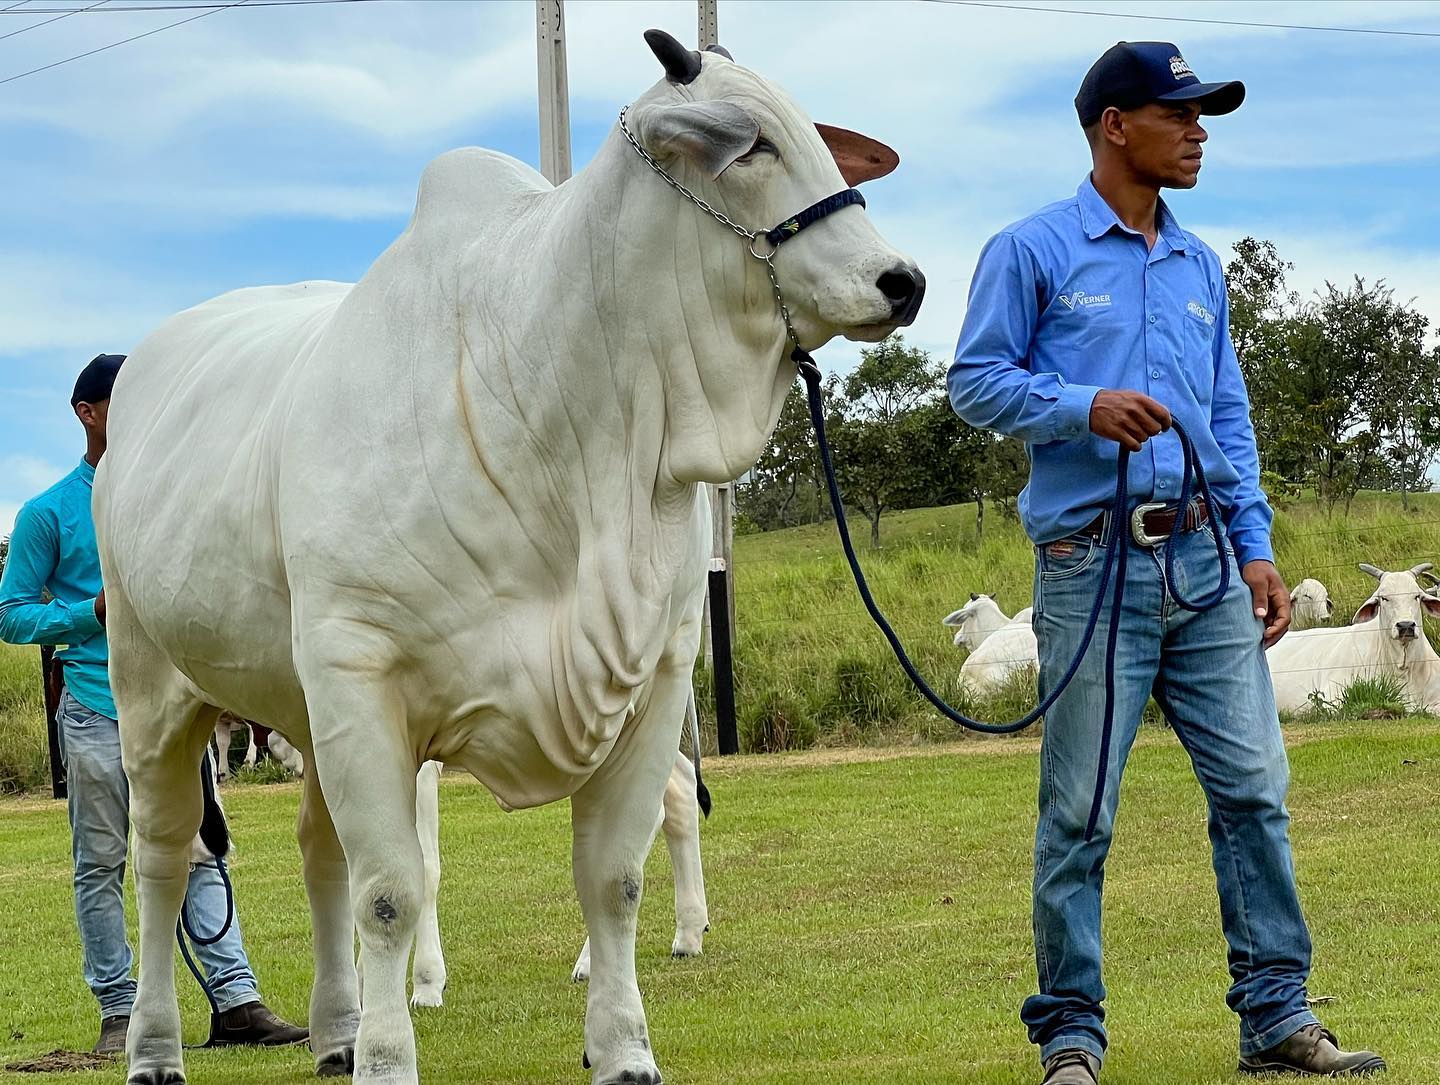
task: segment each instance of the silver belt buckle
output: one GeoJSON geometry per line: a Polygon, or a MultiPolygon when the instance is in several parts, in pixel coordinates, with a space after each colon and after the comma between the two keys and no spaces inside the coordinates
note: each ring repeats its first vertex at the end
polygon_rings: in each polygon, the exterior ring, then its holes
{"type": "Polygon", "coordinates": [[[1132,537],[1139,546],[1152,548],[1164,542],[1169,538],[1169,534],[1154,536],[1147,533],[1144,528],[1144,518],[1148,513],[1166,509],[1167,502],[1151,502],[1142,504],[1136,507],[1131,516],[1130,527],[1132,537]]]}

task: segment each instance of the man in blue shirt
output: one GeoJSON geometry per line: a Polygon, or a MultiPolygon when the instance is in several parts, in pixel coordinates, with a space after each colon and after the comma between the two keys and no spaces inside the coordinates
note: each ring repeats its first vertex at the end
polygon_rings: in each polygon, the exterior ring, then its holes
{"type": "MultiPolygon", "coordinates": [[[[1115,652],[1114,735],[1091,833],[1106,695],[1104,648],[1094,647],[1044,720],[1033,907],[1039,989],[1020,1011],[1045,1067],[1044,1085],[1096,1085],[1106,1047],[1101,970],[1101,889],[1122,772],[1146,702],[1153,692],[1188,752],[1208,800],[1210,836],[1233,983],[1227,1001],[1240,1018],[1240,1071],[1347,1076],[1380,1072],[1385,1062],[1369,1052],[1343,1052],[1306,1006],[1311,943],[1296,893],[1285,804],[1288,766],[1263,650],[1289,627],[1289,595],[1272,562],[1270,508],[1259,486],[1258,460],[1245,388],[1228,331],[1228,301],[1221,263],[1213,250],[1180,226],[1158,190],[1196,186],[1207,136],[1199,117],[1234,111],[1245,97],[1240,82],[1201,84],[1173,44],[1146,42],[1116,44],[1090,69],[1074,102],[1092,151],[1093,169],[1074,197],[1048,206],[992,237],[981,254],[948,383],[953,408],[967,422],[1025,440],[1033,468],[1019,508],[1038,557],[1033,600],[1042,695],[1061,680],[1085,632],[1108,547],[1130,548],[1115,652]],[[1221,571],[1202,499],[1178,509],[1184,467],[1172,418],[1190,434],[1211,487],[1232,570],[1231,589],[1217,607],[1199,614],[1177,605],[1172,587],[1191,600],[1216,591],[1221,571]],[[1127,474],[1133,510],[1110,518],[1120,446],[1132,451],[1127,474]],[[1166,583],[1163,546],[1174,552],[1174,585],[1166,583]]],[[[1105,646],[1111,622],[1106,604],[1092,645],[1105,646]]]]}
{"type": "MultiPolygon", "coordinates": [[[[86,431],[87,453],[75,470],[20,509],[0,585],[0,639],[14,644],[66,644],[56,657],[63,666],[64,688],[58,712],[61,751],[67,774],[77,920],[81,936],[85,979],[100,1004],[101,1029],[95,1052],[123,1052],[136,986],[131,976],[132,953],[126,937],[123,885],[129,827],[127,781],[123,773],[116,710],[109,685],[104,596],[90,502],[95,468],[105,450],[109,395],[124,356],[100,355],[81,371],[71,405],[86,431]],[[45,589],[54,598],[42,602],[45,589]]],[[[219,1012],[212,1015],[210,1044],[298,1044],[309,1033],[276,1017],[262,1002],[243,945],[237,917],[226,934],[212,945],[195,947],[219,1012]]],[[[214,858],[193,863],[184,907],[193,927],[202,937],[221,929],[227,914],[226,892],[214,858]]]]}

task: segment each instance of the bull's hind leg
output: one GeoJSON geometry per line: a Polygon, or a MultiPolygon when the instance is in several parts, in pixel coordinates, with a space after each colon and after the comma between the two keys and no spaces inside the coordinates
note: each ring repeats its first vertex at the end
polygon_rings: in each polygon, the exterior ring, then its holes
{"type": "Polygon", "coordinates": [[[361,1010],[354,1055],[354,1079],[357,1085],[417,1085],[416,1048],[407,995],[406,972],[422,901],[423,863],[415,826],[417,761],[405,738],[404,720],[398,717],[394,700],[377,680],[347,670],[322,668],[313,675],[303,673],[314,753],[307,770],[318,782],[348,865],[350,903],[360,941],[363,982],[360,997],[361,1010]],[[364,741],[356,741],[356,721],[364,721],[364,741]]]}
{"type": "Polygon", "coordinates": [[[200,700],[193,687],[143,634],[118,589],[107,591],[111,683],[118,709],[123,763],[130,786],[131,817],[135,833],[134,866],[140,915],[140,973],[127,1042],[129,1085],[173,1085],[184,1082],[180,1022],[174,975],[174,943],[176,924],[188,884],[191,845],[202,820],[201,762],[219,711],[200,700]]]}
{"type": "Polygon", "coordinates": [[[353,1072],[355,1047],[360,1015],[360,996],[354,956],[355,931],[351,907],[347,862],[318,782],[318,775],[313,771],[304,775],[299,830],[306,887],[312,918],[315,968],[309,1015],[312,1048],[318,1076],[346,1076],[353,1072]]]}
{"type": "Polygon", "coordinates": [[[594,1085],[655,1085],[661,1078],[653,1056],[635,971],[635,931],[643,884],[643,871],[667,777],[675,757],[689,680],[689,667],[680,675],[665,670],[658,674],[647,710],[628,723],[615,748],[590,780],[572,797],[573,863],[577,888],[590,937],[591,969],[585,1025],[586,1056],[594,1069],[594,1085]]]}
{"type": "Polygon", "coordinates": [[[424,893],[412,969],[412,1005],[419,1007],[437,1007],[442,1005],[447,976],[441,942],[438,917],[438,894],[441,871],[439,848],[439,793],[440,762],[429,761],[422,765],[417,778],[416,816],[417,834],[424,862],[424,893]]]}

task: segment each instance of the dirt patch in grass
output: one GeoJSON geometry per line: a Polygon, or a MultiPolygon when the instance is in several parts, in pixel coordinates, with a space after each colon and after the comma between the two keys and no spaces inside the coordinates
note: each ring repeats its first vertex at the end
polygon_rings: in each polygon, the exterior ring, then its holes
{"type": "Polygon", "coordinates": [[[37,1058],[20,1060],[6,1064],[4,1068],[8,1072],[27,1073],[54,1073],[111,1069],[115,1061],[114,1056],[58,1049],[37,1058]]]}

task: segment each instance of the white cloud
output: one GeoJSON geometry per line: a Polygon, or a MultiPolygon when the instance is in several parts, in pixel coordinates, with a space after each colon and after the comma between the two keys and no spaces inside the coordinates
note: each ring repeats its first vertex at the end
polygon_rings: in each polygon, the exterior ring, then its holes
{"type": "Polygon", "coordinates": [[[21,506],[19,503],[0,500],[0,536],[7,536],[12,532],[15,521],[21,506]]]}

